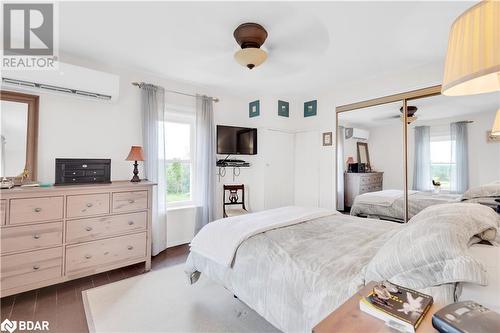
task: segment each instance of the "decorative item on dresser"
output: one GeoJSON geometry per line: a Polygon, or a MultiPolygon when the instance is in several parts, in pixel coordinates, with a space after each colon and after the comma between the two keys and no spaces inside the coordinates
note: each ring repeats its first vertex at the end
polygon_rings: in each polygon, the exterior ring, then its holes
{"type": "Polygon", "coordinates": [[[111,183],[110,179],[111,175],[111,159],[64,159],[56,158],[55,165],[56,165],[55,178],[55,185],[79,184],[94,183],[111,183]]]}
{"type": "Polygon", "coordinates": [[[134,164],[133,177],[130,182],[139,182],[141,181],[139,177],[138,176],[139,171],[138,170],[138,165],[137,161],[143,161],[145,160],[143,150],[144,149],[140,146],[132,146],[128,156],[127,156],[126,160],[129,161],[134,161],[134,164]]]}
{"type": "Polygon", "coordinates": [[[111,184],[75,185],[45,188],[20,188],[1,190],[1,253],[1,297],[90,275],[141,262],[145,262],[145,269],[149,270],[151,266],[151,210],[152,188],[155,184],[151,182],[131,183],[127,181],[116,181],[111,184]]]}
{"type": "Polygon", "coordinates": [[[351,207],[353,203],[356,196],[364,193],[373,192],[382,190],[383,180],[383,172],[356,173],[347,172],[344,177],[345,181],[345,207],[351,207]]]}

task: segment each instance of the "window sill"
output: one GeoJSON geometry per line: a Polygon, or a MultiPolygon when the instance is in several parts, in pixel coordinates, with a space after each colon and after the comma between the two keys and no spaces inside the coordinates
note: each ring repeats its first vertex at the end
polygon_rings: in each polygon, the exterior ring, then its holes
{"type": "Polygon", "coordinates": [[[166,210],[167,212],[172,211],[182,210],[191,209],[195,209],[199,207],[201,207],[194,204],[185,204],[187,205],[182,205],[170,207],[169,206],[166,210]]]}

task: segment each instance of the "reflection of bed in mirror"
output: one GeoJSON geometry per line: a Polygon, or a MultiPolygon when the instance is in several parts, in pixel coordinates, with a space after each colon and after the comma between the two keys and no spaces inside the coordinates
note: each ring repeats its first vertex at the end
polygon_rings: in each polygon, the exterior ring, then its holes
{"type": "MultiPolygon", "coordinates": [[[[500,144],[488,139],[487,133],[491,128],[499,103],[498,96],[493,95],[458,97],[435,96],[408,100],[407,135],[407,157],[408,219],[427,207],[445,203],[462,202],[462,195],[470,189],[481,188],[490,183],[500,179],[500,144]]],[[[401,140],[401,102],[395,102],[353,111],[364,111],[362,117],[350,112],[339,115],[339,124],[357,122],[356,125],[369,133],[369,139],[365,140],[369,146],[371,162],[373,169],[384,173],[383,190],[359,193],[353,198],[349,198],[350,215],[385,219],[393,221],[404,221],[405,208],[405,193],[403,187],[405,169],[402,162],[405,155],[398,152],[398,144],[401,140]]],[[[463,197],[466,202],[477,202],[496,209],[498,196],[463,197]]],[[[343,145],[348,151],[348,139],[343,145]]]]}
{"type": "MultiPolygon", "coordinates": [[[[373,192],[362,194],[356,197],[349,213],[354,216],[377,218],[399,222],[404,222],[404,193],[400,190],[382,190],[384,191],[373,192]]],[[[440,193],[417,191],[408,191],[408,203],[409,219],[425,208],[433,205],[440,204],[458,202],[462,201],[462,195],[458,194],[440,193]]]]}

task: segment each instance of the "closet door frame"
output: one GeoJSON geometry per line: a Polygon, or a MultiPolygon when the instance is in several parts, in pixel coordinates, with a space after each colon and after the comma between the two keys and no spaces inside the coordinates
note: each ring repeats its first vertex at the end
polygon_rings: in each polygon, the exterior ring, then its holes
{"type": "MultiPolygon", "coordinates": [[[[404,184],[403,188],[405,196],[404,197],[404,221],[408,222],[409,211],[408,200],[408,183],[408,140],[407,111],[408,101],[417,99],[440,95],[442,89],[441,84],[429,87],[395,94],[376,98],[338,106],[335,108],[336,129],[338,134],[338,117],[340,113],[380,105],[401,101],[402,102],[404,111],[403,114],[402,130],[403,140],[403,176],[404,184]]],[[[335,151],[335,171],[336,179],[338,179],[338,155],[335,151]]],[[[337,195],[338,187],[338,183],[336,180],[335,185],[335,195],[337,195]]],[[[336,147],[338,147],[338,136],[336,133],[335,137],[336,143],[336,147]]],[[[338,208],[336,199],[335,204],[336,209],[338,208]]]]}

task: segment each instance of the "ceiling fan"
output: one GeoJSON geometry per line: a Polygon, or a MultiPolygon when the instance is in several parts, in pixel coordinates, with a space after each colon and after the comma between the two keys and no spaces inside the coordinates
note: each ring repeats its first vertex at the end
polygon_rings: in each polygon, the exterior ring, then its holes
{"type": "MultiPolygon", "coordinates": [[[[407,106],[407,120],[408,124],[410,124],[418,119],[416,115],[415,116],[416,111],[417,113],[418,107],[414,106],[407,106]]],[[[399,117],[402,122],[404,117],[403,110],[403,105],[400,109],[400,111],[401,115],[397,116],[394,116],[394,118],[398,118],[399,117]]]]}
{"type": "MultiPolygon", "coordinates": [[[[418,107],[414,106],[407,106],[407,123],[410,124],[418,119],[419,118],[415,115],[416,111],[417,113],[418,107]]],[[[401,115],[395,115],[387,117],[380,118],[374,119],[376,120],[380,120],[397,119],[401,119],[402,122],[403,120],[403,107],[400,107],[399,112],[400,110],[401,115]]]]}

